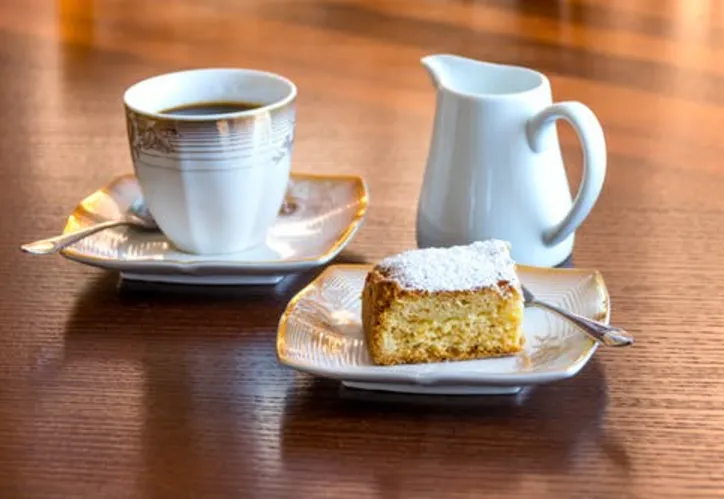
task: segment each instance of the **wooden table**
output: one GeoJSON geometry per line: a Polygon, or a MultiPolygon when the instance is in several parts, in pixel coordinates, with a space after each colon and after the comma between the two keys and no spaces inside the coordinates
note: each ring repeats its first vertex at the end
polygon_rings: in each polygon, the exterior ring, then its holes
{"type": "MultiPolygon", "coordinates": [[[[724,492],[724,269],[724,4],[713,0],[462,1],[210,0],[145,1],[141,0],[7,0],[0,3],[0,289],[0,498],[354,497],[358,498],[499,497],[721,497],[724,492]],[[19,252],[18,244],[57,232],[78,200],[117,174],[131,170],[120,96],[129,84],[150,75],[186,67],[217,66],[259,67],[285,74],[300,86],[295,171],[360,174],[367,179],[373,197],[366,224],[339,260],[368,262],[414,245],[414,218],[433,115],[434,94],[418,58],[434,52],[453,52],[481,59],[536,67],[551,76],[556,100],[583,100],[599,115],[608,136],[609,171],[604,191],[593,213],[578,233],[574,264],[602,270],[613,297],[613,320],[635,332],[639,343],[631,350],[600,350],[579,377],[513,398],[426,398],[358,393],[278,366],[275,356],[276,321],[286,303],[313,275],[302,275],[272,290],[117,289],[117,276],[54,257],[32,257],[19,252]]],[[[560,128],[573,186],[580,175],[578,146],[571,130],[560,128]]]]}

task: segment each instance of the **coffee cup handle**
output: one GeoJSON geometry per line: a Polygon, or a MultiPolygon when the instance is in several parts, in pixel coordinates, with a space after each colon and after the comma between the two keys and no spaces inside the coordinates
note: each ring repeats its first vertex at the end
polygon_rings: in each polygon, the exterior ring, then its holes
{"type": "Polygon", "coordinates": [[[541,152],[549,142],[550,134],[555,132],[555,122],[559,119],[564,119],[573,127],[582,145],[583,153],[583,177],[571,208],[562,221],[545,231],[543,235],[544,242],[549,246],[553,246],[561,242],[574,232],[590,213],[600,194],[605,178],[607,161],[606,146],[603,130],[598,119],[590,109],[582,103],[569,101],[552,104],[539,112],[528,121],[527,126],[528,141],[534,152],[541,152]]]}

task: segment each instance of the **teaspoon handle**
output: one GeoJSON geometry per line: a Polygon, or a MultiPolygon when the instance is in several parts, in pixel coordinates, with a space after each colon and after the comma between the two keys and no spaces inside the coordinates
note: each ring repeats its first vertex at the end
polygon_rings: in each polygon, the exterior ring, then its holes
{"type": "Polygon", "coordinates": [[[564,310],[548,303],[542,302],[536,300],[531,304],[545,309],[569,321],[596,341],[608,346],[628,346],[634,344],[634,337],[622,329],[589,319],[580,315],[564,310]]]}
{"type": "Polygon", "coordinates": [[[72,232],[22,245],[21,250],[28,253],[41,255],[52,254],[57,252],[70,245],[74,244],[82,239],[100,231],[116,226],[130,224],[127,220],[122,219],[103,222],[72,232]]]}

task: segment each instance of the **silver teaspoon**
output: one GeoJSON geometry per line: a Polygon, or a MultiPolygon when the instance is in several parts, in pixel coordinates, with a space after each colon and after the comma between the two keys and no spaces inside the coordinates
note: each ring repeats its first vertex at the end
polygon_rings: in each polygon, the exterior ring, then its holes
{"type": "Polygon", "coordinates": [[[74,232],[32,242],[21,246],[22,251],[33,254],[44,255],[56,253],[64,248],[77,242],[84,238],[103,230],[114,227],[126,225],[149,230],[158,230],[158,226],[145,205],[142,199],[139,199],[131,205],[128,210],[121,218],[100,223],[84,228],[74,232]]]}
{"type": "Polygon", "coordinates": [[[596,341],[607,346],[628,346],[634,344],[634,338],[628,333],[622,329],[589,319],[580,315],[567,311],[549,303],[538,300],[533,293],[524,286],[522,287],[524,298],[524,304],[526,307],[535,306],[549,311],[567,320],[596,341]]]}

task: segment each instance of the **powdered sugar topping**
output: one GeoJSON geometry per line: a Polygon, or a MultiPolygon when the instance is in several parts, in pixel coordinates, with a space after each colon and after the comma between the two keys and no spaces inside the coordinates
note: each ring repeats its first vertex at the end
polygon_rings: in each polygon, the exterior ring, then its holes
{"type": "Polygon", "coordinates": [[[490,287],[498,288],[498,281],[506,281],[516,287],[520,287],[515,268],[515,264],[510,255],[508,243],[498,240],[489,240],[476,242],[466,246],[457,246],[446,248],[432,248],[407,251],[387,258],[381,261],[378,266],[388,277],[395,280],[404,288],[430,292],[468,290],[490,287]]]}

